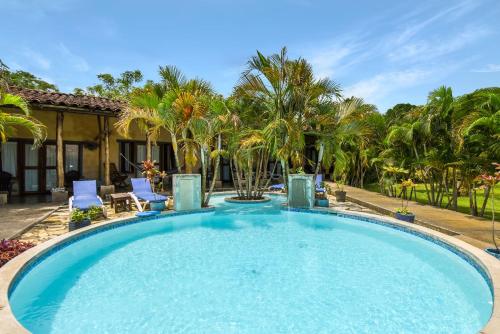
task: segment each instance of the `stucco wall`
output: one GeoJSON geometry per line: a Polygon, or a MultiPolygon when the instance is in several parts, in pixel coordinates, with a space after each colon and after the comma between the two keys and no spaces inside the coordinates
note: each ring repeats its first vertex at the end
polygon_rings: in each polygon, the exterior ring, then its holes
{"type": "MultiPolygon", "coordinates": [[[[65,112],[63,126],[63,141],[93,142],[98,144],[98,135],[99,131],[97,117],[96,115],[89,115],[65,112]]],[[[119,150],[118,139],[145,141],[145,135],[136,126],[132,126],[129,137],[120,136],[117,131],[114,125],[117,119],[113,117],[110,120],[110,162],[115,163],[118,168],[119,164],[119,150]]],[[[83,147],[82,175],[86,178],[99,179],[99,148],[93,150],[83,147]]],[[[47,128],[47,140],[56,140],[56,118],[57,114],[55,111],[41,110],[33,109],[32,116],[44,124],[47,128]]],[[[10,138],[29,138],[31,137],[27,131],[19,130],[10,138]]],[[[162,132],[158,141],[165,142],[170,142],[170,138],[167,132],[162,132]]],[[[103,117],[101,117],[101,127],[103,127],[103,117]]],[[[101,152],[104,154],[104,144],[101,152]]]]}

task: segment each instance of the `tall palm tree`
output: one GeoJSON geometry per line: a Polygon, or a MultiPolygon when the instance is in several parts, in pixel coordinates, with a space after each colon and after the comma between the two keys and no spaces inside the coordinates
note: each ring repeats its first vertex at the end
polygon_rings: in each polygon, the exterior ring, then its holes
{"type": "Polygon", "coordinates": [[[46,138],[47,134],[46,127],[37,120],[30,116],[30,111],[26,102],[22,97],[0,91],[0,138],[3,143],[15,132],[17,128],[23,128],[30,132],[34,140],[34,145],[39,147],[46,138]],[[7,111],[7,107],[15,108],[22,113],[7,111]]]}
{"type": "Polygon", "coordinates": [[[188,125],[192,119],[203,118],[208,109],[208,104],[209,98],[213,93],[213,89],[209,83],[201,79],[196,78],[188,80],[176,66],[161,66],[159,71],[162,81],[158,87],[159,90],[163,91],[165,98],[164,100],[166,108],[174,112],[167,121],[171,136],[178,134],[173,128],[175,123],[178,129],[182,129],[180,133],[186,171],[186,173],[191,173],[194,166],[198,161],[196,142],[192,140],[193,134],[188,125]]]}
{"type": "Polygon", "coordinates": [[[301,167],[303,161],[303,152],[305,145],[305,132],[310,118],[319,104],[340,96],[340,88],[333,81],[326,79],[319,80],[314,78],[312,67],[303,59],[289,60],[286,48],[282,48],[280,52],[267,57],[259,52],[249,60],[247,70],[243,72],[239,82],[235,89],[235,96],[249,101],[262,107],[262,119],[266,121],[263,130],[263,134],[270,148],[270,152],[276,160],[280,160],[286,181],[289,167],[287,162],[291,159],[293,168],[301,167]]]}

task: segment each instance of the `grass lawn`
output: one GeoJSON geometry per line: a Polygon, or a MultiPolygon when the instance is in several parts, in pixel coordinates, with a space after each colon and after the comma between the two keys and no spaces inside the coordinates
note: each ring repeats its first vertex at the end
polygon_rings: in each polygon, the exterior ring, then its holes
{"type": "MultiPolygon", "coordinates": [[[[425,189],[424,184],[417,184],[416,187],[417,202],[424,204],[427,204],[427,197],[425,189]]],[[[469,200],[468,196],[460,196],[458,199],[458,211],[468,214],[470,213],[469,206],[469,200]]],[[[496,221],[500,221],[500,184],[497,184],[495,188],[495,207],[496,211],[495,218],[496,221]]],[[[478,209],[479,211],[484,200],[484,190],[478,190],[477,193],[478,209]]],[[[364,189],[376,192],[380,192],[379,185],[377,183],[365,185],[364,189]]],[[[491,192],[490,195],[485,212],[485,218],[491,219],[491,192]]],[[[443,207],[446,207],[448,200],[447,196],[444,196],[443,201],[443,207]]],[[[398,191],[399,193],[399,187],[397,187],[398,191]]]]}

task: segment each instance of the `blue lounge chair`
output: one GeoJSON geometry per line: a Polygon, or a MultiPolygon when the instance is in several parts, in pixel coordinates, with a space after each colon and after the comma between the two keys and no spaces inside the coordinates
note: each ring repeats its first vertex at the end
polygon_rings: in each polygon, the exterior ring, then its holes
{"type": "Polygon", "coordinates": [[[149,180],[145,178],[131,178],[132,192],[129,193],[136,205],[139,211],[142,212],[147,204],[152,201],[165,201],[168,199],[167,197],[153,192],[149,180]],[[144,205],[140,205],[140,201],[145,201],[144,205]]]}
{"type": "Polygon", "coordinates": [[[321,183],[323,182],[323,174],[318,174],[316,177],[316,192],[319,193],[325,193],[326,191],[326,189],[321,187],[321,183]]]}
{"type": "Polygon", "coordinates": [[[274,184],[276,185],[271,185],[269,188],[270,191],[283,191],[285,189],[285,185],[283,184],[274,184]]]}
{"type": "Polygon", "coordinates": [[[86,210],[92,207],[100,207],[103,209],[103,213],[106,217],[106,210],[103,204],[102,200],[97,194],[96,180],[89,180],[87,181],[73,181],[73,191],[74,195],[69,198],[69,208],[70,212],[75,208],[82,210],[86,210]]]}

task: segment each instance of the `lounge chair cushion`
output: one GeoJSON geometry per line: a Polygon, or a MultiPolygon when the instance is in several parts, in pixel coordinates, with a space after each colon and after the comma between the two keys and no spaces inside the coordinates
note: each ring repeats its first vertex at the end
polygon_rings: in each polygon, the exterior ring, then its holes
{"type": "Polygon", "coordinates": [[[285,185],[283,184],[274,184],[276,185],[272,185],[268,188],[270,189],[281,190],[285,188],[285,185]]]}
{"type": "Polygon", "coordinates": [[[140,199],[146,201],[166,201],[167,199],[167,197],[159,194],[157,194],[150,192],[134,192],[135,195],[140,199]]]}
{"type": "Polygon", "coordinates": [[[163,201],[167,200],[167,197],[155,193],[151,190],[151,186],[149,180],[145,178],[132,178],[131,181],[133,190],[133,194],[140,199],[146,201],[159,201],[163,200],[163,201]]]}
{"type": "Polygon", "coordinates": [[[86,181],[73,181],[73,189],[74,193],[72,205],[73,207],[78,208],[84,210],[88,209],[93,206],[102,206],[102,202],[97,195],[97,189],[95,180],[88,180],[86,181]]]}

